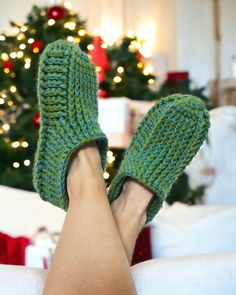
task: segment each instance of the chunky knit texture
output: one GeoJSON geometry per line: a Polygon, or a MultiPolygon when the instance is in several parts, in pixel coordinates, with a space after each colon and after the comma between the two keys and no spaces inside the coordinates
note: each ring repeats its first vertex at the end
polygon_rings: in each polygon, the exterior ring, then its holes
{"type": "Polygon", "coordinates": [[[209,124],[209,115],[203,103],[200,99],[187,95],[179,95],[177,94],[161,99],[148,113],[142,121],[135,133],[130,146],[125,155],[118,173],[111,184],[109,192],[109,200],[111,204],[120,195],[124,181],[128,177],[134,178],[152,191],[154,196],[147,210],[147,222],[152,220],[159,210],[171,189],[173,184],[179,175],[185,168],[199,149],[207,135],[209,124]]]}
{"type": "Polygon", "coordinates": [[[35,187],[42,199],[66,210],[68,206],[68,199],[66,187],[66,179],[70,158],[73,152],[82,145],[89,142],[96,141],[100,150],[102,165],[105,169],[106,154],[107,150],[107,137],[102,133],[97,120],[98,114],[98,110],[96,94],[97,90],[96,74],[94,66],[90,62],[86,54],[81,51],[79,46],[63,40],[60,40],[48,45],[42,54],[39,65],[38,84],[38,94],[41,118],[40,119],[41,124],[38,145],[35,157],[35,163],[33,175],[35,187]]]}

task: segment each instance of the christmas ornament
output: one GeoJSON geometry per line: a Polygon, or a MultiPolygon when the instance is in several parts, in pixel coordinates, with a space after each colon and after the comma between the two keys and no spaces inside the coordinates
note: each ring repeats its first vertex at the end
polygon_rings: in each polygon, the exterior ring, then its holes
{"type": "Polygon", "coordinates": [[[34,53],[38,53],[43,47],[44,45],[42,40],[38,39],[39,40],[35,40],[31,45],[31,49],[34,53]]]}
{"type": "Polygon", "coordinates": [[[137,59],[140,60],[144,57],[143,56],[140,52],[139,50],[136,55],[137,59]]]}
{"type": "Polygon", "coordinates": [[[100,83],[104,81],[105,77],[105,72],[110,68],[110,64],[106,51],[106,49],[101,46],[105,43],[104,42],[100,36],[96,36],[93,40],[93,48],[90,52],[91,60],[95,65],[97,70],[97,74],[98,82],[100,83]]]}
{"type": "Polygon", "coordinates": [[[52,7],[48,10],[48,11],[47,15],[49,19],[54,19],[55,21],[58,20],[63,19],[65,15],[65,11],[64,7],[58,6],[54,6],[52,7]]]}
{"type": "Polygon", "coordinates": [[[107,98],[108,96],[108,95],[107,91],[102,89],[98,89],[97,93],[97,97],[100,98],[107,98]]]}
{"type": "Polygon", "coordinates": [[[32,122],[35,126],[39,127],[40,125],[40,113],[38,113],[40,112],[36,113],[34,117],[32,118],[32,122]]]}
{"type": "Polygon", "coordinates": [[[3,62],[3,67],[2,65],[3,70],[7,70],[11,71],[15,68],[14,67],[13,63],[9,60],[3,62]]]}

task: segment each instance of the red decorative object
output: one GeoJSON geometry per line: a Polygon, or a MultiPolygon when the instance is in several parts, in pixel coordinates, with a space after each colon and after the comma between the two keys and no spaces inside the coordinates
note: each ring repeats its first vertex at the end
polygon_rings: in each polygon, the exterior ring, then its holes
{"type": "Polygon", "coordinates": [[[181,81],[182,80],[189,79],[189,73],[187,72],[169,72],[167,76],[167,81],[165,82],[170,83],[177,83],[181,81]]]}
{"type": "Polygon", "coordinates": [[[33,51],[36,49],[38,49],[39,52],[43,47],[44,45],[42,40],[38,39],[39,40],[35,40],[31,45],[32,52],[33,51]]]}
{"type": "Polygon", "coordinates": [[[39,112],[37,113],[36,114],[32,119],[32,122],[34,125],[39,127],[40,125],[40,113],[39,112]]]}
{"type": "Polygon", "coordinates": [[[141,51],[138,51],[136,56],[138,60],[140,60],[144,57],[143,56],[140,52],[141,51]]]}
{"type": "Polygon", "coordinates": [[[4,71],[4,69],[7,69],[10,71],[11,71],[15,68],[14,67],[13,63],[9,60],[3,62],[3,66],[2,66],[4,71]]]}
{"type": "Polygon", "coordinates": [[[65,11],[64,7],[58,6],[54,6],[52,7],[48,10],[48,11],[47,15],[49,19],[54,19],[55,21],[58,20],[63,19],[65,15],[65,11]]]}
{"type": "Polygon", "coordinates": [[[107,98],[108,96],[108,95],[107,91],[100,89],[97,91],[97,97],[100,98],[107,98]]]}
{"type": "Polygon", "coordinates": [[[95,65],[98,68],[97,73],[98,82],[100,83],[104,81],[105,77],[105,72],[110,68],[110,64],[106,51],[106,49],[102,47],[102,45],[104,42],[100,36],[96,36],[93,40],[93,48],[90,52],[91,60],[95,65]]]}
{"type": "Polygon", "coordinates": [[[25,265],[25,251],[26,247],[30,244],[30,240],[27,238],[23,237],[19,237],[15,238],[11,237],[6,234],[0,233],[0,263],[2,264],[17,265],[25,265]]]}
{"type": "Polygon", "coordinates": [[[132,265],[148,260],[152,259],[151,244],[151,227],[149,226],[145,227],[144,227],[142,231],[140,233],[136,242],[136,243],[133,256],[131,265],[132,265]]]}

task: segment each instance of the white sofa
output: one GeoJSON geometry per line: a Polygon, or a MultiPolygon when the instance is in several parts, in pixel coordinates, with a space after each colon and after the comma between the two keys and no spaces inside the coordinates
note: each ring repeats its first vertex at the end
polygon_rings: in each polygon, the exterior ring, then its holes
{"type": "MultiPolygon", "coordinates": [[[[236,226],[236,206],[189,206],[182,204],[176,204],[172,206],[165,206],[151,224],[152,228],[152,251],[155,259],[133,266],[132,272],[139,295],[165,294],[176,295],[194,294],[199,295],[236,295],[236,289],[236,226]],[[228,252],[223,254],[193,255],[197,253],[211,253],[228,252]],[[173,258],[166,258],[171,256],[180,256],[173,258]]],[[[60,232],[63,223],[65,212],[41,200],[36,193],[27,192],[11,188],[0,186],[0,231],[13,236],[22,235],[32,237],[39,227],[46,226],[51,232],[60,232]]],[[[47,272],[40,269],[0,265],[0,294],[7,295],[32,295],[41,294],[47,272]]]]}
{"type": "MultiPolygon", "coordinates": [[[[138,295],[215,295],[236,295],[236,282],[235,278],[236,272],[236,252],[229,254],[205,255],[186,257],[163,259],[159,260],[157,259],[138,264],[132,267],[132,272],[138,295]]],[[[48,272],[40,269],[12,266],[6,266],[0,265],[0,293],[6,295],[41,295],[48,272]]]]}

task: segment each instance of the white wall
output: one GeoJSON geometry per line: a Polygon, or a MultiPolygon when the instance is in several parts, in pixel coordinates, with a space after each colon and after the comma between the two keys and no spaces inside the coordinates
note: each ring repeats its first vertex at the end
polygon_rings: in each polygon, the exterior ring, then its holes
{"type": "Polygon", "coordinates": [[[221,3],[221,16],[222,44],[222,53],[221,58],[222,74],[222,78],[229,77],[230,73],[230,68],[229,63],[231,59],[232,55],[236,55],[236,1],[234,0],[221,0],[220,5],[221,3]]]}
{"type": "Polygon", "coordinates": [[[190,72],[191,76],[199,85],[203,85],[210,79],[214,79],[214,46],[213,23],[212,4],[212,0],[197,0],[193,1],[185,0],[177,0],[177,51],[178,61],[177,68],[180,70],[187,70],[190,72]]]}
{"type": "MultiPolygon", "coordinates": [[[[151,53],[155,71],[158,75],[163,76],[167,70],[189,70],[192,78],[199,86],[204,85],[210,80],[214,78],[214,50],[213,27],[213,17],[212,0],[103,0],[71,0],[74,9],[80,14],[82,18],[87,19],[87,26],[89,31],[92,32],[94,28],[101,28],[105,39],[113,41],[131,30],[138,35],[147,39],[147,49],[151,53]]],[[[236,37],[235,30],[236,20],[235,16],[236,6],[236,0],[221,0],[222,57],[221,55],[222,77],[226,79],[229,75],[230,61],[231,56],[236,53],[236,37]]],[[[1,22],[0,31],[7,29],[9,19],[20,22],[24,21],[26,15],[33,4],[50,5],[63,0],[0,0],[1,22]]]]}

